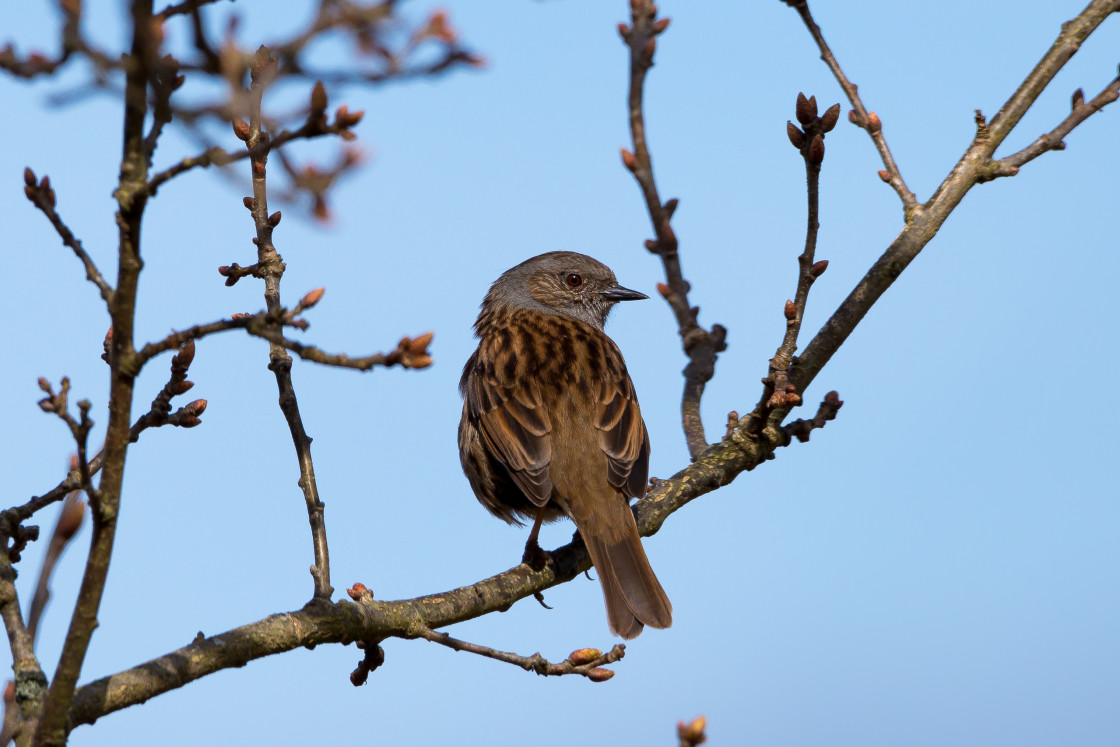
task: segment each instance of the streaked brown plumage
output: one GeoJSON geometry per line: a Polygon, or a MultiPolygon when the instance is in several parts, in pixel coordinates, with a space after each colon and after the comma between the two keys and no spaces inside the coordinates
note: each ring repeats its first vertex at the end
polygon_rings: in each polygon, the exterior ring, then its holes
{"type": "Polygon", "coordinates": [[[628,500],[644,495],[648,476],[649,439],[620,349],[603,331],[604,321],[615,302],[647,297],[619,286],[611,270],[591,257],[573,252],[552,252],[535,257],[505,272],[487,293],[474,328],[480,344],[466,363],[460,385],[465,402],[458,436],[462,466],[479,501],[494,515],[510,523],[535,520],[525,553],[532,556],[540,523],[567,515],[573,520],[590,554],[601,582],[611,631],[627,639],[637,636],[645,625],[662,629],[671,625],[671,604],[649,565],[628,500]]]}

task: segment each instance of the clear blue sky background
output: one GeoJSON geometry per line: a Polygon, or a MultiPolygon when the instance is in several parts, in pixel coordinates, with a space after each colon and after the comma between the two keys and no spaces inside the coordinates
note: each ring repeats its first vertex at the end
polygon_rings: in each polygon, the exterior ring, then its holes
{"type": "MultiPolygon", "coordinates": [[[[678,513],[645,546],[675,606],[674,627],[632,641],[611,683],[543,677],[420,641],[386,641],[387,663],[357,690],[346,679],[361,653],[341,645],[285,654],[218,674],[74,732],[73,745],[314,744],[341,740],[393,744],[674,744],[675,721],[706,713],[713,745],[1115,745],[1120,739],[1120,559],[1114,424],[1117,119],[1108,109],[1016,177],[977,187],[819,377],[807,399],[837,388],[847,405],[829,428],[678,513]]],[[[578,249],[611,264],[622,283],[656,297],[618,310],[608,328],[627,356],[652,437],[651,473],[664,478],[688,463],[677,415],[683,360],[671,315],[653,290],[662,268],[641,246],[651,232],[638,191],[617,157],[627,140],[627,55],[615,32],[627,2],[503,2],[446,2],[453,23],[489,66],[429,81],[350,91],[343,100],[368,114],[358,129],[369,164],[335,192],[336,221],[326,228],[288,208],[275,240],[286,262],[285,301],[326,286],[306,341],[355,354],[391,349],[400,335],[436,331],[430,370],[349,372],[298,364],[294,374],[326,510],[337,596],[358,580],[384,599],[412,597],[470,583],[517,563],[525,534],[492,518],[477,504],[458,466],[459,369],[473,347],[470,326],[487,286],[504,269],[544,250],[578,249]]],[[[682,199],[675,223],[702,323],[727,325],[730,345],[703,402],[710,437],[719,436],[728,410],[749,410],[783,329],[782,302],[792,294],[804,225],[803,165],[784,135],[798,90],[829,104],[843,98],[794,12],[779,2],[665,2],[672,21],[647,85],[649,135],[662,194],[682,199]]],[[[82,682],[124,669],[208,635],[303,605],[311,593],[308,521],[264,343],[231,333],[199,343],[192,395],[210,400],[202,428],[148,432],[130,452],[116,554],[82,682]]],[[[99,357],[108,315],[71,254],[22,195],[22,167],[51,175],[62,214],[106,271],[115,257],[112,191],[119,161],[120,103],[98,96],[62,109],[45,105],[52,87],[5,79],[0,179],[7,324],[0,397],[6,506],[55,486],[73,446],[62,424],[38,411],[35,378],[68,375],[103,427],[108,374],[99,357]]],[[[992,116],[1081,3],[817,3],[818,21],[869,106],[878,112],[905,177],[923,201],[970,142],[974,108],[992,116]]],[[[263,306],[259,282],[223,287],[217,265],[253,262],[252,225],[236,189],[212,173],[194,172],[163,188],[146,215],[138,339],[263,306]]],[[[826,143],[818,256],[832,264],[809,298],[807,340],[901,228],[901,210],[868,137],[843,119],[826,143]]],[[[580,646],[610,647],[598,584],[579,579],[545,594],[551,612],[531,600],[449,631],[474,642],[559,660],[580,646]]],[[[1116,74],[1120,18],[1090,39],[1000,152],[1017,150],[1064,118],[1075,87],[1092,96],[1116,74]]],[[[90,534],[87,527],[61,562],[38,648],[45,667],[55,666],[90,534]]],[[[15,3],[0,11],[0,27],[25,50],[50,46],[55,20],[50,3],[15,3]]],[[[238,2],[247,46],[304,20],[305,4],[238,2]]],[[[98,38],[120,43],[122,11],[93,2],[98,38]]],[[[139,412],[166,380],[168,357],[145,370],[136,392],[139,412]]],[[[45,541],[26,552],[18,588],[28,601],[45,541]]],[[[174,135],[160,145],[157,166],[197,149],[174,135]]],[[[570,524],[546,532],[545,547],[566,542],[570,524]]],[[[412,1],[402,11],[417,20],[434,6],[412,1]]]]}

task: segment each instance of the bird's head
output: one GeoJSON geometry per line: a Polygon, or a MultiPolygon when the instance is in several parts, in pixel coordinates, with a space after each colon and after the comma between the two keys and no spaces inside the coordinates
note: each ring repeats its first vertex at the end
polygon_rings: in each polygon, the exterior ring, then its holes
{"type": "Polygon", "coordinates": [[[589,256],[571,251],[558,251],[538,255],[506,271],[492,286],[483,303],[483,310],[503,306],[513,309],[528,309],[574,318],[601,330],[611,309],[619,301],[647,299],[647,295],[620,286],[610,268],[589,256]]]}

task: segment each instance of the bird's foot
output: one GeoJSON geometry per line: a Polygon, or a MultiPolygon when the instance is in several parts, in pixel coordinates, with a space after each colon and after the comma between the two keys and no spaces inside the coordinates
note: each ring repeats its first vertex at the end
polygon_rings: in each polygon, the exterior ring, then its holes
{"type": "Polygon", "coordinates": [[[538,571],[542,570],[549,564],[553,562],[552,553],[542,549],[536,541],[531,541],[526,543],[522,559],[522,563],[528,565],[534,570],[538,571]]]}

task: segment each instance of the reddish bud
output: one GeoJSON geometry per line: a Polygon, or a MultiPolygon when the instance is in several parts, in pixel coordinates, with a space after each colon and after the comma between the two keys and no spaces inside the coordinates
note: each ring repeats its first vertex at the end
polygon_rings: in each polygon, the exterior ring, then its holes
{"type": "Polygon", "coordinates": [[[840,106],[838,103],[831,106],[820,119],[820,126],[823,133],[829,132],[837,125],[840,110],[840,106]]]}
{"type": "Polygon", "coordinates": [[[276,227],[280,223],[282,216],[280,211],[276,211],[267,218],[271,226],[276,227]]]}
{"type": "Polygon", "coordinates": [[[810,276],[814,278],[820,277],[826,270],[829,264],[828,260],[819,260],[812,265],[809,272],[810,276]]]}
{"type": "Polygon", "coordinates": [[[65,504],[57,522],[55,532],[58,537],[64,541],[67,541],[75,535],[81,526],[85,510],[85,503],[81,501],[75,501],[69,504],[65,504]]]}
{"type": "Polygon", "coordinates": [[[625,148],[620,148],[620,153],[622,161],[625,167],[632,172],[636,172],[638,165],[635,155],[625,148]]]}
{"type": "Polygon", "coordinates": [[[850,123],[858,125],[859,123],[859,118],[855,110],[849,110],[848,119],[850,123]]]}
{"type": "Polygon", "coordinates": [[[807,125],[813,121],[817,116],[817,104],[814,96],[807,98],[800,92],[797,97],[795,108],[796,117],[802,125],[807,125]]]}
{"type": "Polygon", "coordinates": [[[235,313],[231,315],[231,319],[236,320],[244,319],[248,318],[252,316],[252,314],[246,313],[235,313]]]}
{"type": "Polygon", "coordinates": [[[670,198],[663,206],[667,214],[667,217],[671,218],[677,208],[679,202],[678,198],[670,198]]]}
{"type": "Polygon", "coordinates": [[[430,331],[410,340],[406,345],[407,349],[411,352],[416,353],[425,353],[434,336],[434,332],[430,331]]]}
{"type": "Polygon", "coordinates": [[[568,661],[573,665],[578,666],[587,664],[599,658],[603,654],[600,650],[593,648],[583,648],[572,652],[568,657],[568,661]]]}
{"type": "Polygon", "coordinates": [[[336,110],[335,119],[335,124],[340,127],[345,128],[353,127],[361,121],[364,116],[364,111],[360,110],[355,112],[349,112],[348,107],[344,105],[336,110]]]}
{"type": "Polygon", "coordinates": [[[590,671],[587,676],[592,682],[604,682],[612,678],[615,674],[615,671],[600,667],[599,667],[590,671]]]}
{"type": "Polygon", "coordinates": [[[250,137],[251,132],[249,124],[239,118],[235,118],[232,123],[233,130],[236,137],[243,141],[247,141],[250,137]]]}
{"type": "Polygon", "coordinates": [[[188,413],[197,416],[203,414],[207,408],[208,402],[204,399],[200,399],[193,401],[184,407],[183,410],[188,413]]]}
{"type": "Polygon", "coordinates": [[[373,594],[365,585],[359,582],[355,584],[347,590],[348,595],[355,601],[369,601],[373,599],[373,594]]]}
{"type": "Polygon", "coordinates": [[[624,41],[628,41],[630,35],[632,30],[627,24],[620,22],[617,27],[618,31],[620,35],[624,41]]]}
{"type": "Polygon", "coordinates": [[[889,184],[891,180],[891,177],[888,171],[884,170],[879,170],[877,173],[880,179],[884,182],[889,184]]]}
{"type": "Polygon", "coordinates": [[[671,289],[669,285],[659,282],[656,286],[658,293],[664,298],[668,299],[671,293],[671,289]]]}
{"type": "Polygon", "coordinates": [[[55,407],[51,398],[44,398],[37,403],[40,408],[43,412],[50,413],[55,411],[55,407]]]}
{"type": "Polygon", "coordinates": [[[785,318],[788,320],[792,320],[796,319],[797,310],[796,306],[792,300],[786,300],[784,310],[785,318]]]}
{"type": "Polygon", "coordinates": [[[188,368],[193,361],[196,352],[196,348],[194,340],[189,340],[179,347],[179,351],[174,357],[174,362],[183,369],[188,368]]]}
{"type": "Polygon", "coordinates": [[[39,377],[37,381],[38,386],[42,391],[49,394],[51,390],[51,386],[48,380],[43,377],[39,377]]]}
{"type": "Polygon", "coordinates": [[[9,680],[4,688],[3,699],[6,704],[14,703],[15,697],[15,681],[9,680]]]}
{"type": "Polygon", "coordinates": [[[689,745],[694,747],[706,741],[705,729],[706,727],[706,718],[702,715],[687,724],[682,721],[678,723],[678,736],[681,744],[689,745]]]}
{"type": "Polygon", "coordinates": [[[324,288],[320,287],[311,291],[304,296],[299,303],[300,306],[304,308],[308,308],[312,307],[319,302],[325,292],[324,288]]]}
{"type": "Polygon", "coordinates": [[[656,50],[656,40],[652,37],[645,45],[642,50],[643,58],[647,63],[651,62],[656,50]]]}
{"type": "Polygon", "coordinates": [[[670,18],[663,18],[654,22],[653,27],[653,33],[658,34],[663,33],[670,24],[670,18]]]}
{"type": "Polygon", "coordinates": [[[178,421],[179,426],[183,428],[192,428],[201,424],[201,420],[197,416],[187,413],[183,413],[180,417],[178,421]]]}
{"type": "Polygon", "coordinates": [[[882,127],[881,121],[875,112],[869,112],[867,119],[867,128],[872,134],[881,131],[882,127]]]}
{"type": "Polygon", "coordinates": [[[320,79],[314,85],[310,97],[310,107],[313,113],[322,114],[326,109],[328,102],[327,92],[324,85],[320,79]]]}
{"type": "Polygon", "coordinates": [[[794,148],[801,149],[803,146],[805,141],[803,132],[789,121],[787,121],[787,136],[794,148]]]}
{"type": "Polygon", "coordinates": [[[819,165],[823,160],[825,149],[822,135],[818,134],[814,135],[809,147],[807,159],[811,165],[819,165]]]}
{"type": "Polygon", "coordinates": [[[24,172],[24,178],[26,186],[30,187],[34,187],[37,182],[37,178],[34,172],[28,166],[24,172]]]}
{"type": "Polygon", "coordinates": [[[264,161],[253,161],[252,166],[253,177],[261,178],[265,177],[266,173],[266,167],[264,161]]]}
{"type": "Polygon", "coordinates": [[[1079,87],[1072,95],[1071,100],[1071,108],[1075,110],[1080,106],[1084,104],[1084,91],[1079,87]]]}
{"type": "Polygon", "coordinates": [[[253,211],[256,209],[256,201],[254,197],[247,196],[243,198],[243,204],[246,209],[253,211]]]}
{"type": "Polygon", "coordinates": [[[651,239],[647,239],[644,243],[645,248],[652,253],[656,253],[657,247],[657,242],[651,239]]]}
{"type": "Polygon", "coordinates": [[[169,387],[173,395],[181,395],[192,389],[195,383],[189,381],[172,382],[169,387]]]}

